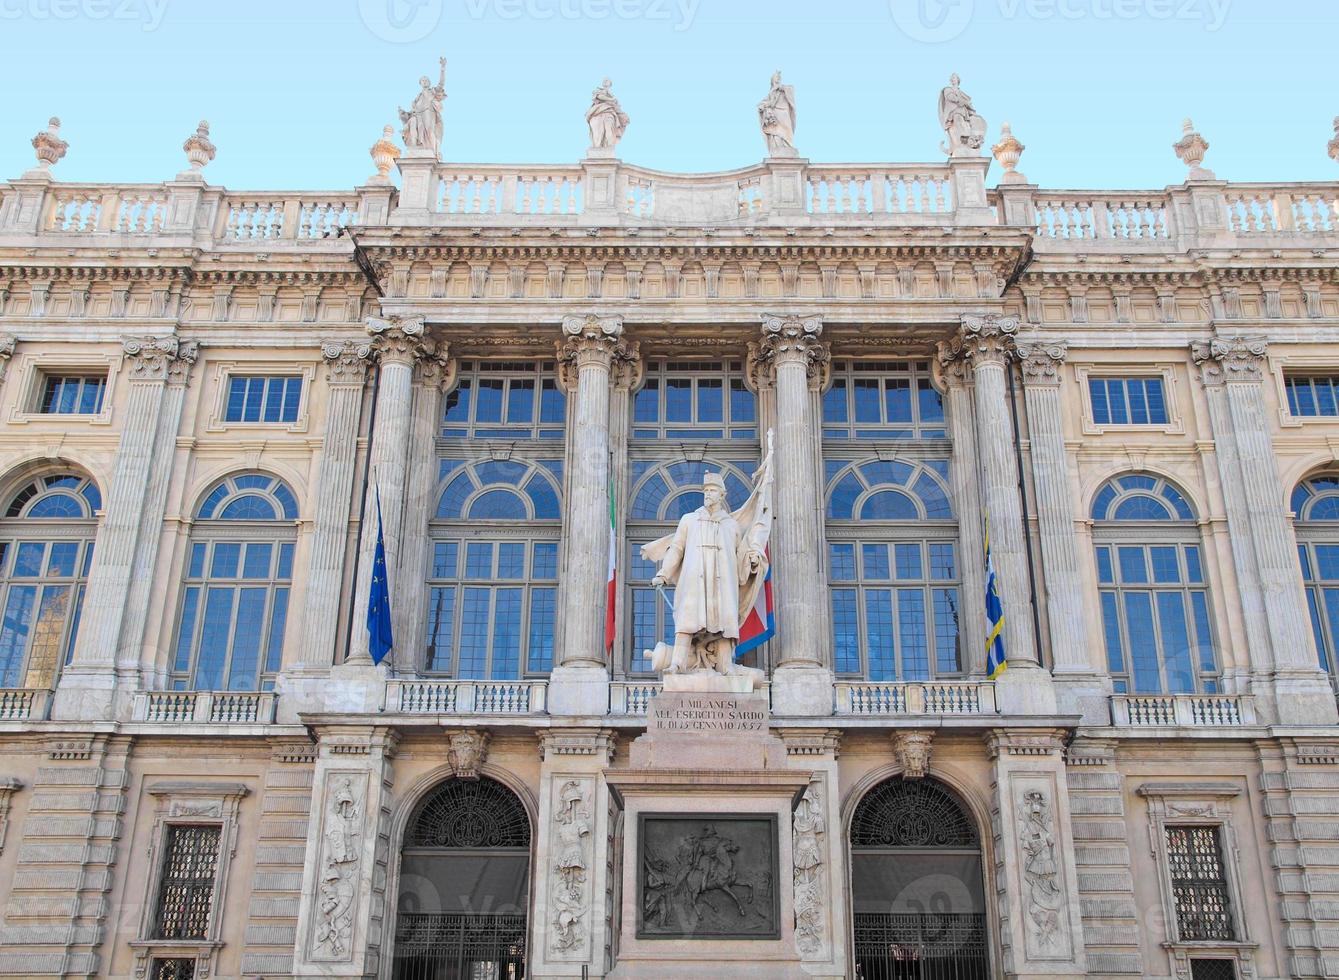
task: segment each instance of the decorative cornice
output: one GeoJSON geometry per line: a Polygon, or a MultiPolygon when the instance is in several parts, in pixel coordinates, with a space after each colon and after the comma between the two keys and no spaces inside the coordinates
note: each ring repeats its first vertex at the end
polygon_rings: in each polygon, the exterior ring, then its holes
{"type": "Polygon", "coordinates": [[[995,759],[1002,755],[1019,756],[1047,756],[1063,752],[1068,734],[1062,730],[1051,730],[998,730],[987,733],[985,739],[989,758],[995,759]]]}
{"type": "Polygon", "coordinates": [[[123,352],[130,365],[129,375],[130,381],[165,381],[176,384],[183,384],[187,381],[190,369],[199,356],[199,344],[195,341],[181,340],[175,336],[126,338],[122,343],[123,352]]]}
{"type": "Polygon", "coordinates": [[[1264,375],[1262,370],[1267,353],[1267,342],[1262,338],[1232,337],[1193,342],[1190,346],[1191,358],[1200,370],[1201,382],[1206,386],[1215,386],[1230,382],[1259,383],[1264,375]]]}
{"type": "Polygon", "coordinates": [[[1067,342],[1053,340],[1047,341],[1036,338],[1018,340],[1016,347],[1025,385],[1044,386],[1058,386],[1062,379],[1062,370],[1067,357],[1067,342]]]}
{"type": "Polygon", "coordinates": [[[617,742],[611,729],[573,729],[553,728],[537,733],[540,760],[564,757],[590,757],[598,760],[600,765],[607,766],[612,763],[617,742]]]}
{"type": "Polygon", "coordinates": [[[827,757],[834,760],[838,757],[841,737],[841,731],[837,729],[783,729],[777,729],[776,734],[784,743],[788,756],[813,758],[818,757],[827,757]]]}

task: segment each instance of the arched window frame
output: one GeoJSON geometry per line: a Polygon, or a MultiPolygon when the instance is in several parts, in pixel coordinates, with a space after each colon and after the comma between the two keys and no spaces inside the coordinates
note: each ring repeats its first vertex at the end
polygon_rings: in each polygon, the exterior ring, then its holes
{"type": "MultiPolygon", "coordinates": [[[[732,511],[745,503],[751,491],[750,480],[757,465],[747,444],[721,449],[731,454],[728,459],[719,457],[692,459],[682,457],[667,460],[640,455],[631,460],[627,514],[627,556],[625,580],[625,628],[628,652],[624,668],[629,675],[649,677],[654,673],[644,653],[659,641],[673,642],[673,617],[663,598],[649,585],[656,572],[656,565],[641,558],[640,547],[674,531],[681,517],[702,506],[701,479],[707,471],[723,473],[727,489],[727,505],[732,511]],[[661,495],[657,487],[664,486],[667,492],[661,495]]],[[[667,586],[664,593],[672,602],[675,590],[667,586]]]]}
{"type": "Polygon", "coordinates": [[[1092,522],[1100,613],[1109,672],[1117,694],[1217,693],[1221,674],[1205,548],[1194,508],[1180,488],[1158,474],[1135,472],[1113,475],[1095,492],[1089,514],[1092,522]],[[1179,650],[1182,634],[1187,646],[1179,650]]]}
{"type": "Polygon", "coordinates": [[[961,560],[957,521],[952,509],[947,459],[909,455],[902,457],[824,458],[826,563],[833,628],[834,668],[839,676],[881,682],[964,678],[970,666],[961,644],[961,560]],[[899,502],[903,513],[879,515],[881,501],[899,502]]]}
{"type": "Polygon", "coordinates": [[[1330,674],[1332,683],[1339,687],[1339,472],[1326,472],[1312,475],[1298,484],[1291,496],[1291,506],[1294,516],[1294,529],[1308,610],[1320,666],[1330,674]]]}
{"type": "Polygon", "coordinates": [[[272,690],[282,664],[284,636],[288,623],[299,515],[296,495],[282,479],[264,472],[237,473],[216,481],[196,506],[186,553],[170,669],[170,685],[176,690],[272,690]]]}
{"type": "Polygon", "coordinates": [[[478,680],[514,680],[547,675],[553,666],[562,516],[563,462],[552,445],[545,445],[542,452],[515,454],[504,460],[444,456],[439,459],[438,480],[428,526],[430,546],[422,669],[428,674],[478,680]],[[511,514],[490,511],[490,502],[512,506],[511,514]]]}
{"type": "Polygon", "coordinates": [[[50,689],[74,653],[102,503],[100,491],[90,477],[64,470],[12,481],[2,499],[4,508],[0,513],[0,640],[0,688],[50,689]]]}

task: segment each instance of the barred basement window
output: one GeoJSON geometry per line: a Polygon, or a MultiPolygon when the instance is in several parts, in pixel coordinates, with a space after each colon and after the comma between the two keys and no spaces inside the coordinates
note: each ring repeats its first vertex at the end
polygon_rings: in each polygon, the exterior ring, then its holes
{"type": "Polygon", "coordinates": [[[1339,417],[1339,376],[1285,376],[1285,383],[1290,415],[1297,417],[1339,417]]]}
{"type": "Polygon", "coordinates": [[[215,885],[221,830],[217,825],[181,825],[168,826],[155,919],[154,938],[162,940],[205,940],[209,938],[210,913],[215,885]]]}
{"type": "Polygon", "coordinates": [[[1234,961],[1225,959],[1190,959],[1191,980],[1236,980],[1237,974],[1234,961]]]}
{"type": "Polygon", "coordinates": [[[1234,941],[1236,937],[1218,827],[1212,826],[1183,826],[1167,825],[1165,831],[1168,862],[1174,898],[1179,941],[1234,941]]]}
{"type": "Polygon", "coordinates": [[[152,980],[193,980],[196,976],[196,961],[192,958],[169,958],[165,959],[155,959],[153,965],[152,980]]]}

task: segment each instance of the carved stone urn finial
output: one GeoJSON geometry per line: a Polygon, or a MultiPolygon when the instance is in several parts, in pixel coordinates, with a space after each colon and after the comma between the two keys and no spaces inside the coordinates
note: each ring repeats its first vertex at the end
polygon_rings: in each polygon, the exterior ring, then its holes
{"type": "Polygon", "coordinates": [[[1339,117],[1336,117],[1333,122],[1334,128],[1334,137],[1328,142],[1328,155],[1337,163],[1339,163],[1339,117]]]}
{"type": "Polygon", "coordinates": [[[369,151],[377,171],[376,176],[372,179],[377,182],[389,182],[390,169],[402,153],[393,141],[394,129],[393,125],[385,125],[382,136],[373,145],[369,151]]]}
{"type": "Polygon", "coordinates": [[[1213,172],[1200,166],[1209,147],[1209,143],[1195,129],[1192,120],[1187,117],[1183,123],[1183,137],[1172,146],[1178,157],[1190,169],[1186,180],[1215,180],[1213,172]]]}
{"type": "Polygon", "coordinates": [[[1000,140],[992,148],[992,152],[995,158],[1004,169],[1004,173],[1001,179],[1001,183],[1026,183],[1026,177],[1015,169],[1026,147],[1012,135],[1010,122],[1002,122],[1000,140]]]}
{"type": "Polygon", "coordinates": [[[47,129],[36,134],[31,141],[35,151],[38,162],[38,170],[44,172],[64,157],[68,148],[68,143],[59,137],[59,132],[61,123],[59,118],[52,116],[49,121],[47,129]]]}
{"type": "Polygon", "coordinates": [[[183,145],[190,167],[190,173],[200,175],[204,168],[216,156],[216,147],[209,139],[210,127],[206,120],[201,120],[195,132],[187,138],[183,145]]]}

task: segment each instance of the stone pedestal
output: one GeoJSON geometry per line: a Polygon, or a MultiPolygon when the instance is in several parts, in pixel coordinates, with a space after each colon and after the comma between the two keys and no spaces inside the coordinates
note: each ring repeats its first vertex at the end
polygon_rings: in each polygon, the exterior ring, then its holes
{"type": "Polygon", "coordinates": [[[765,695],[678,693],[653,697],[648,709],[648,731],[631,746],[630,769],[605,769],[605,780],[622,805],[623,838],[620,899],[617,908],[617,958],[609,978],[699,978],[705,975],[766,978],[808,978],[796,940],[792,842],[794,809],[810,784],[812,772],[788,767],[785,743],[771,733],[765,695]]]}

